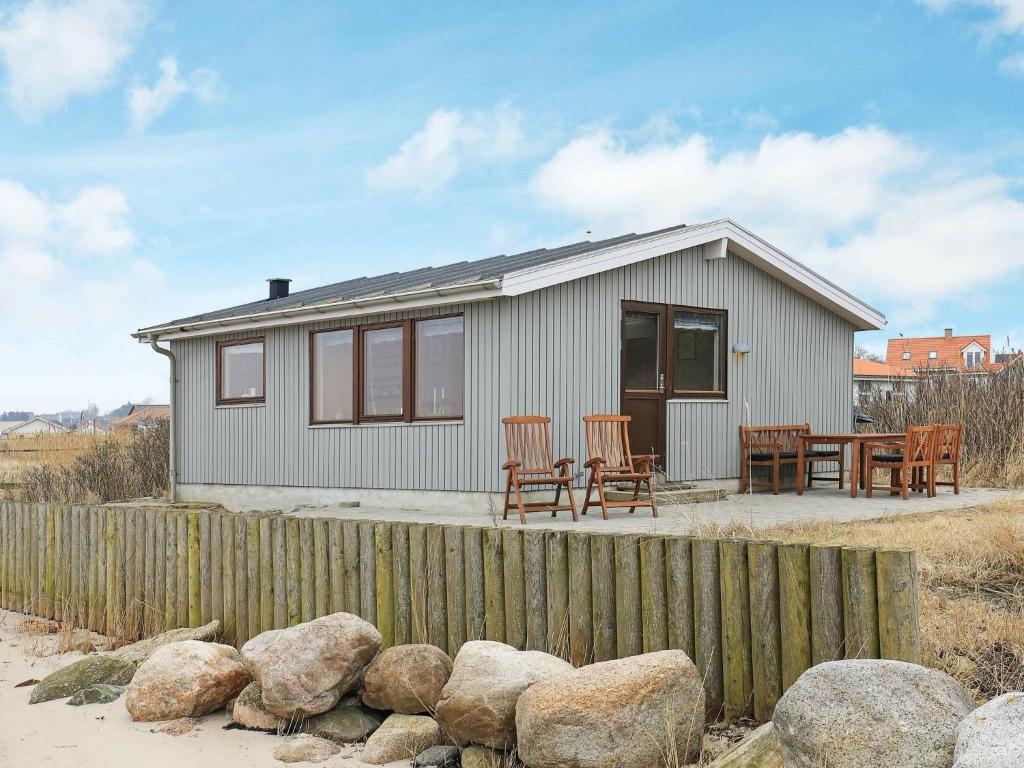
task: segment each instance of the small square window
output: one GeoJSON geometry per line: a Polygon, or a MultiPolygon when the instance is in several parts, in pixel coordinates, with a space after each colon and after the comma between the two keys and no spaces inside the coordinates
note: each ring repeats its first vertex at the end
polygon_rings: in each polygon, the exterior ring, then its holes
{"type": "Polygon", "coordinates": [[[928,359],[933,360],[937,359],[937,352],[935,351],[930,351],[928,354],[928,359]]]}
{"type": "Polygon", "coordinates": [[[218,404],[245,403],[253,403],[264,402],[264,339],[258,338],[217,342],[216,388],[218,404]]]}
{"type": "Polygon", "coordinates": [[[904,360],[910,360],[911,358],[911,353],[908,351],[904,352],[903,351],[902,358],[904,360]]]}

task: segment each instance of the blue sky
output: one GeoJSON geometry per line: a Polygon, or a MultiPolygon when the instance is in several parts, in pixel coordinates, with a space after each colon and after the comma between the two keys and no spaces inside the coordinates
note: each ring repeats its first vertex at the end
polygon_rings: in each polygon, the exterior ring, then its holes
{"type": "Polygon", "coordinates": [[[888,335],[940,333],[946,325],[1024,346],[1024,0],[934,0],[863,3],[517,3],[495,10],[476,3],[165,3],[130,0],[77,0],[73,2],[0,2],[0,267],[7,297],[0,304],[0,408],[37,410],[166,397],[166,362],[128,337],[137,327],[264,296],[267,276],[291,276],[294,290],[363,275],[473,258],[625,232],[729,215],[887,313],[889,331],[858,338],[878,350],[888,335]]]}

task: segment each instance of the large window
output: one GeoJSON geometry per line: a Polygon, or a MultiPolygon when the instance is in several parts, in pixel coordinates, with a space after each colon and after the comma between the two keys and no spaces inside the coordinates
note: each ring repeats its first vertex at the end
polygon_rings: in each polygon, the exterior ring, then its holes
{"type": "Polygon", "coordinates": [[[217,342],[217,353],[216,382],[218,404],[236,404],[264,402],[264,339],[260,337],[233,341],[217,342]]]}
{"type": "Polygon", "coordinates": [[[465,372],[464,323],[462,315],[420,319],[310,332],[310,424],[459,419],[463,417],[465,372]]]}
{"type": "Polygon", "coordinates": [[[464,362],[464,328],[462,315],[444,318],[418,321],[415,325],[415,417],[419,419],[440,419],[457,418],[463,416],[464,362]]]}
{"type": "Polygon", "coordinates": [[[725,396],[724,378],[725,360],[725,312],[678,308],[673,311],[672,344],[673,359],[672,378],[673,393],[691,396],[725,396]]]}
{"type": "Polygon", "coordinates": [[[312,422],[317,423],[350,422],[353,418],[353,400],[354,390],[353,373],[354,351],[354,330],[348,329],[314,332],[311,337],[312,366],[311,370],[312,386],[312,422]]]}
{"type": "Polygon", "coordinates": [[[362,333],[361,356],[362,368],[361,417],[374,418],[384,417],[401,418],[405,413],[405,323],[394,326],[364,329],[362,333]]]}

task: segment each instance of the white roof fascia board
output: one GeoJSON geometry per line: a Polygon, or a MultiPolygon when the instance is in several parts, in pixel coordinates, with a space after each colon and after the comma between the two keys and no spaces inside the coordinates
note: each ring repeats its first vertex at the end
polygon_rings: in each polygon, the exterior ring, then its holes
{"type": "Polygon", "coordinates": [[[396,294],[383,295],[240,316],[142,329],[131,335],[146,344],[153,338],[165,341],[312,322],[460,303],[468,303],[500,296],[500,281],[490,281],[396,294]]]}
{"type": "Polygon", "coordinates": [[[733,251],[786,284],[845,318],[859,330],[882,329],[887,321],[882,313],[858,299],[730,220],[724,219],[663,234],[540,266],[508,274],[503,279],[503,295],[518,295],[650,259],[670,253],[724,240],[733,251]]]}

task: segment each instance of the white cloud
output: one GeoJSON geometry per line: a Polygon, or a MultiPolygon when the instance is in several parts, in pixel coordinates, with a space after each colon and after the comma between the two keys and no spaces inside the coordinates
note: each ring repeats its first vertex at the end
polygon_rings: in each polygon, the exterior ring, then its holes
{"type": "Polygon", "coordinates": [[[76,0],[59,4],[48,0],[33,0],[4,16],[0,16],[0,48],[6,68],[8,92],[17,111],[25,117],[33,117],[59,108],[72,96],[98,91],[109,85],[118,67],[132,51],[145,19],[147,4],[141,0],[76,0]]]}
{"type": "Polygon", "coordinates": [[[1024,78],[1024,52],[1020,52],[1009,56],[1001,61],[1000,66],[1000,70],[1005,74],[1016,77],[1024,78]]]}
{"type": "Polygon", "coordinates": [[[173,103],[183,97],[190,94],[200,101],[206,103],[213,102],[219,98],[218,90],[219,82],[218,74],[212,69],[202,68],[194,70],[183,78],[179,72],[177,60],[173,57],[166,57],[159,62],[161,75],[157,82],[150,87],[139,85],[132,87],[128,93],[129,112],[133,129],[137,131],[143,131],[155,120],[170,108],[173,103]]]}
{"type": "Polygon", "coordinates": [[[367,174],[368,183],[379,189],[428,192],[443,187],[469,162],[487,161],[514,156],[522,150],[524,143],[521,127],[521,114],[509,105],[503,104],[492,109],[468,112],[439,109],[430,115],[422,129],[401,145],[397,152],[367,174]]]}
{"type": "Polygon", "coordinates": [[[128,206],[122,192],[115,187],[99,186],[86,188],[66,203],[55,204],[16,181],[0,179],[0,269],[20,278],[19,286],[47,284],[63,273],[66,261],[84,257],[113,254],[131,247],[136,240],[126,220],[128,206]]]}
{"type": "Polygon", "coordinates": [[[955,8],[970,8],[981,9],[986,12],[988,19],[983,31],[990,33],[1012,34],[1024,30],[1024,0],[916,0],[917,3],[937,13],[944,13],[955,8]]]}
{"type": "Polygon", "coordinates": [[[1024,205],[1012,196],[1008,180],[987,174],[968,175],[939,167],[914,143],[877,127],[851,128],[826,137],[803,133],[766,136],[755,149],[718,153],[707,137],[697,134],[632,147],[605,129],[571,140],[538,170],[532,186],[543,205],[580,217],[594,229],[609,233],[731,217],[851,290],[887,300],[887,308],[923,318],[942,300],[958,299],[1024,268],[1024,205]],[[912,303],[911,295],[928,297],[912,303]]]}
{"type": "MultiPolygon", "coordinates": [[[[956,8],[969,8],[979,10],[985,15],[985,21],[973,26],[983,39],[990,41],[1002,37],[1016,37],[1024,35],[1024,0],[916,0],[917,3],[937,13],[944,13],[956,8]]],[[[1024,53],[1019,52],[1009,55],[1000,62],[1000,71],[1011,76],[1024,77],[1024,53]]]]}
{"type": "Polygon", "coordinates": [[[824,226],[834,230],[854,225],[876,210],[887,179],[918,164],[921,154],[902,139],[879,128],[851,128],[824,139],[805,133],[766,136],[756,150],[717,154],[710,139],[699,133],[672,140],[631,147],[606,128],[570,141],[542,167],[534,180],[534,189],[543,201],[562,210],[592,219],[647,228],[677,223],[681,215],[688,221],[714,218],[727,208],[734,218],[773,220],[780,232],[824,226]]]}
{"type": "Polygon", "coordinates": [[[54,201],[16,181],[0,179],[0,273],[9,279],[4,298],[0,305],[0,360],[17,360],[17,365],[0,366],[0,410],[25,408],[38,411],[80,407],[92,399],[108,409],[128,399],[156,396],[166,401],[166,362],[128,338],[128,331],[140,324],[138,319],[151,313],[164,314],[163,274],[156,264],[131,254],[136,238],[128,223],[128,207],[123,194],[112,186],[87,187],[67,200],[54,201]]]}
{"type": "Polygon", "coordinates": [[[57,209],[70,241],[75,249],[85,254],[110,254],[127,248],[135,244],[135,237],[125,220],[128,208],[126,199],[119,189],[109,186],[99,186],[86,189],[77,198],[57,209]]]}

